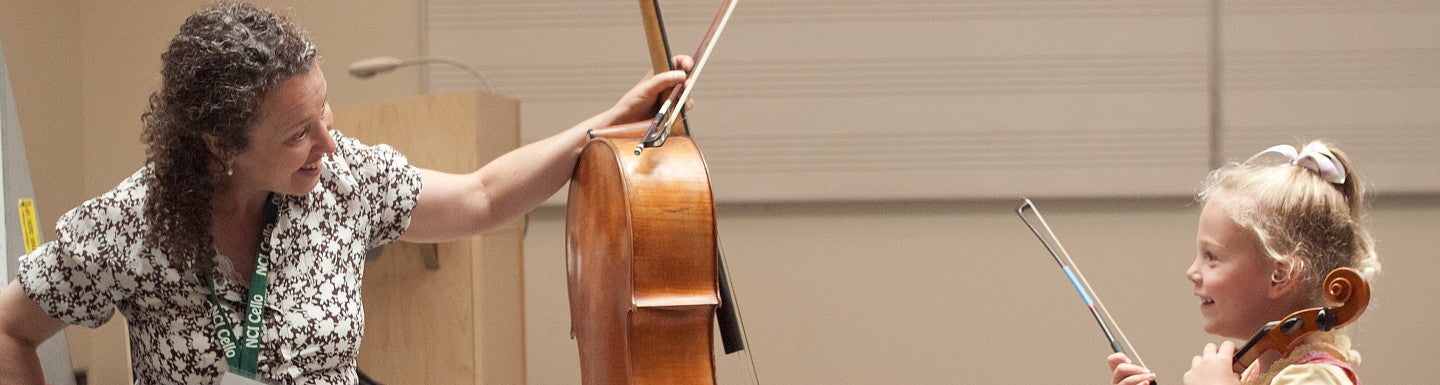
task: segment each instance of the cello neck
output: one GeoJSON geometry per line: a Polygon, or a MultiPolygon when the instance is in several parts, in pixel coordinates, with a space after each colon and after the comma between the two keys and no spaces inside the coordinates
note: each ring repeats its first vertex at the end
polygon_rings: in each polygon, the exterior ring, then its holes
{"type": "Polygon", "coordinates": [[[658,0],[639,0],[642,14],[642,19],[647,40],[647,45],[652,69],[657,73],[673,69],[673,64],[670,59],[672,57],[658,4],[658,0]]]}
{"type": "MultiPolygon", "coordinates": [[[[670,50],[667,36],[664,28],[663,21],[657,0],[639,0],[652,70],[656,74],[674,69],[671,59],[673,55],[670,50]]],[[[682,112],[681,117],[674,122],[670,129],[673,135],[688,135],[688,126],[682,112]]],[[[658,100],[654,109],[658,109],[664,98],[658,100]]]]}

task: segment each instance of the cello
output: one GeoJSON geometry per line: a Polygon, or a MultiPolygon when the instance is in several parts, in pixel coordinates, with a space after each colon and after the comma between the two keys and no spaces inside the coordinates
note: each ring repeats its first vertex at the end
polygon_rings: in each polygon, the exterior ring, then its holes
{"type": "MultiPolygon", "coordinates": [[[[732,9],[734,0],[725,0],[695,57],[697,61],[686,82],[673,90],[651,119],[594,130],[581,152],[568,191],[566,222],[567,279],[573,337],[577,340],[583,384],[715,384],[714,331],[717,310],[735,309],[729,297],[718,245],[713,197],[704,160],[679,112],[732,9]]],[[[652,64],[656,73],[670,70],[670,57],[655,0],[641,0],[652,64]]],[[[743,336],[735,337],[739,317],[728,311],[720,317],[727,353],[734,347],[743,348],[743,336]],[[727,327],[726,318],[736,321],[727,327]]]]}

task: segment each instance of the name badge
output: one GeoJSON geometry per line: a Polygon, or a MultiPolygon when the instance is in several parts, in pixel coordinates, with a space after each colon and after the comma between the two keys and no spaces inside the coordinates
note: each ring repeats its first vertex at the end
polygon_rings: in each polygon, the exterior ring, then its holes
{"type": "Polygon", "coordinates": [[[245,377],[235,373],[226,371],[220,382],[223,385],[272,385],[268,383],[245,377]]]}

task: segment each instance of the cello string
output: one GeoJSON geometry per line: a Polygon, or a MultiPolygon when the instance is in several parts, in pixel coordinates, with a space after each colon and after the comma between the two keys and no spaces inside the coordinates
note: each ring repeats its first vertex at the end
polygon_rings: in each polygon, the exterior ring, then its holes
{"type": "Polygon", "coordinates": [[[1075,264],[1070,256],[1038,210],[1027,197],[1017,211],[1021,218],[1042,242],[1050,253],[1068,274],[1073,273],[1071,278],[1072,284],[1078,282],[1076,287],[1083,299],[1088,302],[1093,301],[1092,311],[1096,316],[1107,336],[1114,343],[1115,339],[1111,338],[1107,324],[1114,329],[1128,354],[1142,367],[1148,367],[1138,353],[1101,300],[1096,292],[1075,264]],[[1044,236],[1031,222],[1024,214],[1027,208],[1034,216],[1044,230],[1044,236]],[[1100,309],[1099,313],[1093,312],[1096,307],[1100,309]]]}
{"type": "MultiPolygon", "coordinates": [[[[734,288],[735,282],[731,277],[730,271],[734,268],[730,266],[722,270],[729,285],[731,303],[726,305],[733,307],[741,339],[745,349],[734,353],[744,353],[743,360],[748,366],[742,365],[746,370],[751,385],[759,385],[758,373],[755,367],[754,359],[751,353],[753,346],[749,341],[742,312],[738,304],[739,302],[734,288]]],[[[719,241],[717,236],[716,246],[717,248],[717,261],[723,264],[723,244],[719,241]]]]}

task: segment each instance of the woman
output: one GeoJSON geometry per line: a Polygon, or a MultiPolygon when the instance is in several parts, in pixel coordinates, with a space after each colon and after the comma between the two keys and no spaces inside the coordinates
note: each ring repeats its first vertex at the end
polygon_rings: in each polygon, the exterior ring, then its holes
{"type": "MultiPolygon", "coordinates": [[[[242,3],[221,3],[189,16],[164,55],[163,83],[144,117],[147,164],[111,191],[81,205],[58,220],[58,237],[21,259],[19,276],[0,293],[0,383],[41,383],[35,347],[70,323],[98,327],[117,309],[128,319],[133,369],[138,383],[215,383],[228,371],[265,382],[319,384],[356,383],[355,359],[363,330],[360,290],[364,250],[392,241],[440,242],[476,234],[531,210],[567,182],[590,129],[644,119],[660,93],[685,79],[682,71],[669,71],[641,81],[608,110],[554,136],[519,148],[468,174],[450,174],[414,167],[389,146],[367,146],[332,129],[325,77],[316,62],[316,51],[301,28],[281,15],[242,3]]],[[[691,65],[689,57],[676,58],[683,68],[691,65]]]]}

